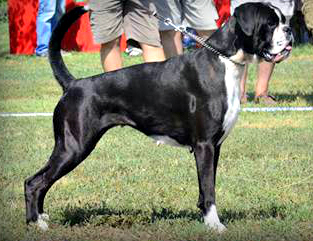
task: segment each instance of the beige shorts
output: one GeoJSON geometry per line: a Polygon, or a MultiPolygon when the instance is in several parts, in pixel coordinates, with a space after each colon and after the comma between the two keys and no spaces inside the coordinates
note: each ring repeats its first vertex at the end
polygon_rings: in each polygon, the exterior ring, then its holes
{"type": "MultiPolygon", "coordinates": [[[[193,28],[197,30],[213,30],[217,29],[216,21],[218,18],[218,14],[214,4],[212,0],[160,0],[156,0],[155,3],[157,9],[157,13],[161,15],[166,18],[170,18],[176,26],[182,25],[193,28]]],[[[166,25],[162,22],[159,22],[159,27],[161,31],[165,30],[169,30],[173,29],[173,27],[166,25]]]]}
{"type": "Polygon", "coordinates": [[[306,24],[309,30],[313,33],[313,0],[303,0],[302,12],[303,12],[305,19],[306,24]]]}
{"type": "Polygon", "coordinates": [[[95,42],[100,44],[109,42],[119,37],[124,32],[127,39],[132,39],[142,43],[158,47],[161,47],[161,42],[158,27],[158,21],[155,17],[148,14],[144,9],[139,7],[142,6],[151,10],[155,9],[153,2],[153,0],[105,0],[89,0],[90,14],[90,22],[95,42]]]}

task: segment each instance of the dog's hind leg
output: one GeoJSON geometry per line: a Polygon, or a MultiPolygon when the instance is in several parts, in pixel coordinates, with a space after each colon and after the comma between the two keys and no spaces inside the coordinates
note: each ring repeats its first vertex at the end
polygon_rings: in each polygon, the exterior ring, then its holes
{"type": "MultiPolygon", "coordinates": [[[[25,196],[26,208],[26,220],[27,224],[33,222],[37,224],[39,228],[43,230],[47,230],[48,226],[46,221],[48,221],[48,215],[44,213],[43,207],[44,203],[44,199],[47,192],[54,182],[62,176],[60,171],[64,170],[63,165],[67,163],[72,163],[73,164],[68,165],[68,168],[74,168],[73,165],[74,165],[71,154],[65,153],[67,152],[61,153],[58,151],[58,147],[56,147],[54,152],[51,156],[47,164],[34,175],[26,179],[24,183],[25,196]],[[59,156],[56,154],[54,154],[58,152],[62,155],[59,156]]],[[[63,171],[65,176],[66,173],[63,171]]]]}
{"type": "Polygon", "coordinates": [[[198,207],[202,210],[204,217],[204,221],[207,226],[220,232],[224,231],[226,228],[220,221],[217,213],[215,201],[215,183],[216,167],[219,154],[219,147],[214,147],[210,141],[196,143],[195,154],[197,167],[199,186],[199,198],[198,207]]]}
{"type": "Polygon", "coordinates": [[[33,176],[25,180],[24,189],[25,187],[26,219],[27,223],[34,222],[42,229],[46,230],[48,227],[46,222],[47,216],[43,211],[44,200],[45,196],[49,189],[56,181],[79,165],[90,153],[94,148],[96,144],[106,130],[102,129],[99,125],[91,126],[96,123],[88,121],[84,122],[86,126],[77,128],[79,120],[75,120],[70,124],[66,121],[58,121],[55,125],[55,146],[52,154],[46,165],[33,176]]]}

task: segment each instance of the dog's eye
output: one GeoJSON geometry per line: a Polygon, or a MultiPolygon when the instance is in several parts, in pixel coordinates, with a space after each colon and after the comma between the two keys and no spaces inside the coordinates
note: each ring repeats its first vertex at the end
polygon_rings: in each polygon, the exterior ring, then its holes
{"type": "Polygon", "coordinates": [[[272,19],[268,19],[267,23],[269,27],[274,28],[276,28],[277,24],[276,21],[275,21],[272,19]]]}

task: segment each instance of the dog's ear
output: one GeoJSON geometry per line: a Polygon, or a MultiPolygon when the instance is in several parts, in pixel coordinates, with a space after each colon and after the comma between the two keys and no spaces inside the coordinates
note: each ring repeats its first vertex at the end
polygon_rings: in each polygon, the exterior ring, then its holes
{"type": "Polygon", "coordinates": [[[247,36],[251,36],[253,33],[254,26],[252,23],[254,20],[251,13],[250,14],[249,9],[245,4],[243,5],[238,6],[240,7],[235,8],[234,14],[233,15],[235,16],[237,24],[239,25],[241,29],[247,36]]]}

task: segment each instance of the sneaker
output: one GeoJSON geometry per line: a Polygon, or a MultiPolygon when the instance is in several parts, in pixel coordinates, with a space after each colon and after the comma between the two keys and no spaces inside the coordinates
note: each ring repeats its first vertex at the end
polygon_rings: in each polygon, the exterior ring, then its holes
{"type": "Polygon", "coordinates": [[[142,55],[142,50],[139,48],[133,47],[129,47],[124,51],[130,56],[138,56],[142,55]]]}
{"type": "Polygon", "coordinates": [[[36,53],[35,55],[38,57],[48,57],[48,51],[41,53],[36,53]]]}
{"type": "MultiPolygon", "coordinates": [[[[48,57],[49,53],[48,55],[48,51],[44,52],[39,54],[39,53],[34,54],[38,57],[48,57]]],[[[70,55],[70,52],[64,51],[66,50],[61,50],[61,55],[64,56],[70,55]]]]}
{"type": "Polygon", "coordinates": [[[254,102],[257,104],[260,104],[273,105],[277,104],[275,97],[270,95],[260,95],[262,96],[257,96],[254,98],[254,102]]]}

